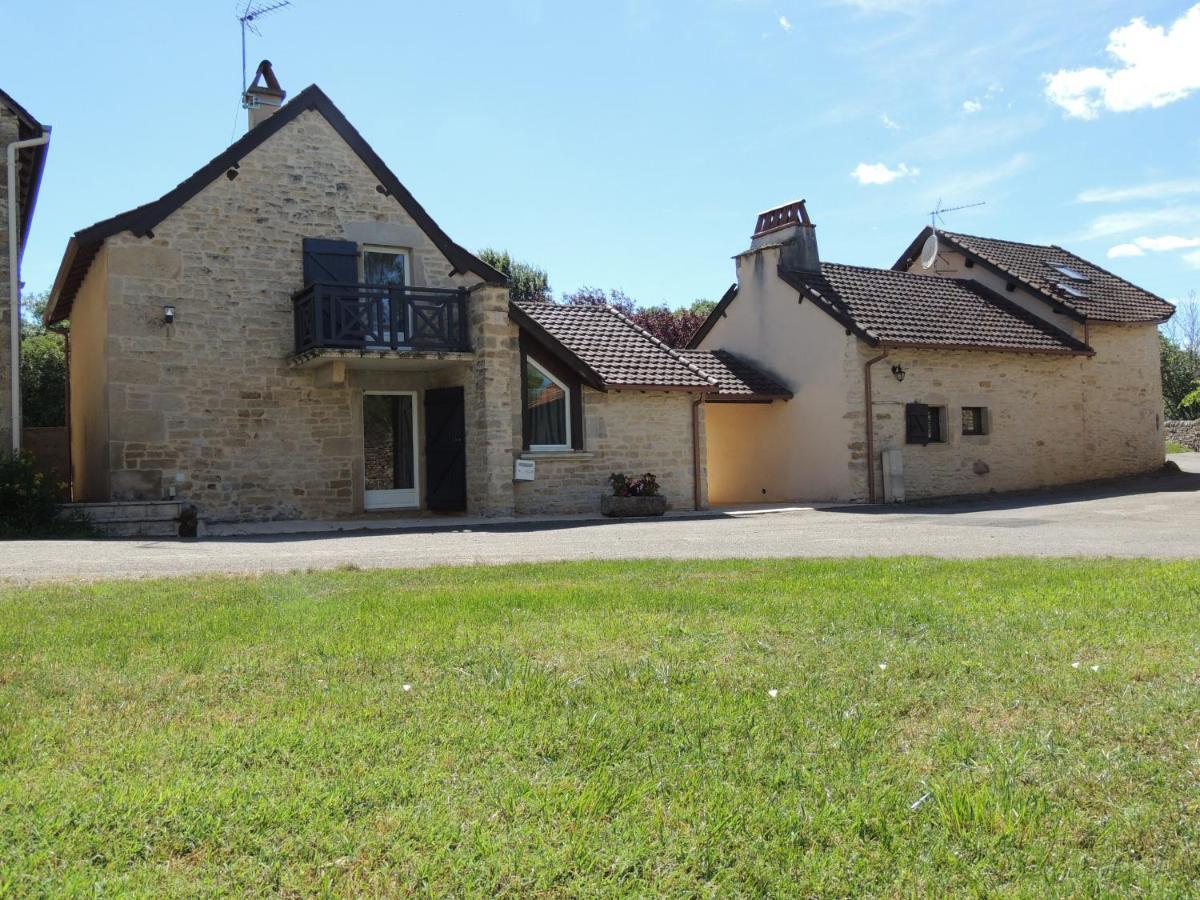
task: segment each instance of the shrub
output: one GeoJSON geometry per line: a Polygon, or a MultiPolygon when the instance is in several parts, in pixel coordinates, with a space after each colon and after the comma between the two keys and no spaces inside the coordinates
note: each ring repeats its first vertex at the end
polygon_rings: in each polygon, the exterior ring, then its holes
{"type": "Polygon", "coordinates": [[[658,496],[660,488],[655,475],[646,473],[639,477],[633,476],[627,476],[621,473],[614,473],[608,478],[613,489],[613,495],[620,497],[641,497],[658,496]]]}
{"type": "Polygon", "coordinates": [[[80,520],[61,521],[58,517],[60,505],[57,499],[63,487],[37,469],[32,453],[22,452],[0,456],[0,537],[13,537],[70,533],[87,525],[80,520]]]}

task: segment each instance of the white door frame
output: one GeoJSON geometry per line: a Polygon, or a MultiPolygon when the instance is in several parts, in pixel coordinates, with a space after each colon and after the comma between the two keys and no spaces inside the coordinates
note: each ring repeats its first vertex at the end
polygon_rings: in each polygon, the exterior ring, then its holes
{"type": "MultiPolygon", "coordinates": [[[[421,491],[419,449],[420,418],[418,410],[418,392],[402,390],[363,390],[364,406],[366,396],[372,395],[395,396],[409,396],[412,400],[412,439],[413,489],[370,490],[366,486],[365,459],[365,438],[363,443],[364,463],[364,487],[363,508],[367,511],[390,509],[406,509],[419,508],[421,504],[421,491]]],[[[365,409],[361,418],[365,425],[365,409]]]]}

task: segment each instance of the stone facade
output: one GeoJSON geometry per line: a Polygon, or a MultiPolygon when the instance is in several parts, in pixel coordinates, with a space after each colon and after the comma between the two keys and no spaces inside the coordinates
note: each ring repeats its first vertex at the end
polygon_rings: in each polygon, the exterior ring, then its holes
{"type": "Polygon", "coordinates": [[[195,503],[208,521],[337,517],[362,512],[365,481],[362,406],[365,391],[411,391],[416,395],[418,496],[427,498],[423,408],[425,390],[463,386],[466,424],[467,512],[479,515],[593,511],[614,467],[660,473],[675,505],[691,505],[690,400],[684,394],[646,393],[589,396],[589,430],[597,445],[569,459],[544,460],[536,484],[513,487],[513,461],[522,454],[520,362],[517,327],[508,314],[508,291],[458,272],[395,199],[379,193],[375,176],[318,111],[306,111],[239,160],[235,178],[219,177],[140,238],[127,231],[108,238],[78,292],[73,309],[72,446],[77,500],[162,500],[172,496],[195,503]],[[293,293],[303,286],[302,245],[306,237],[406,248],[410,255],[414,286],[466,288],[470,355],[410,360],[395,368],[356,368],[352,361],[293,368],[293,293]],[[175,324],[164,324],[162,306],[175,306],[175,324]]]}
{"type": "Polygon", "coordinates": [[[1165,423],[1165,431],[1166,439],[1178,443],[1200,453],[1200,419],[1195,420],[1172,420],[1165,423]]]}
{"type": "Polygon", "coordinates": [[[7,182],[7,155],[4,151],[10,143],[18,140],[18,120],[14,113],[4,105],[0,103],[0,453],[7,453],[12,447],[11,423],[12,419],[11,399],[11,355],[10,350],[11,308],[8,245],[10,227],[17,227],[16,223],[7,223],[8,209],[7,182]]]}
{"type": "MultiPolygon", "coordinates": [[[[920,350],[893,351],[873,368],[877,492],[882,497],[882,471],[878,454],[887,449],[901,449],[906,497],[911,498],[1033,488],[1150,472],[1162,466],[1164,440],[1157,332],[1154,326],[1121,326],[1093,323],[1090,328],[1095,357],[1066,357],[1031,354],[920,350]],[[905,443],[905,405],[911,401],[939,407],[944,442],[924,445],[905,443]],[[962,434],[962,407],[984,407],[987,434],[966,436],[962,434]],[[905,379],[898,383],[889,370],[897,363],[904,367],[905,379]]],[[[848,444],[849,467],[856,494],[866,497],[865,434],[862,412],[856,418],[860,434],[848,444]]],[[[850,364],[861,374],[864,362],[879,352],[860,344],[850,364]]],[[[850,400],[864,411],[861,389],[850,400]]]]}
{"type": "MultiPolygon", "coordinates": [[[[1094,357],[943,349],[893,350],[872,368],[877,496],[883,497],[881,451],[901,450],[907,499],[1031,488],[1150,472],[1162,466],[1164,451],[1158,333],[1154,324],[1124,325],[1093,321],[1074,330],[1096,350],[1094,357]],[[946,442],[924,446],[906,444],[904,406],[911,401],[942,407],[946,442]],[[964,406],[985,407],[990,423],[988,435],[961,435],[961,411],[964,406]],[[903,383],[890,372],[895,363],[906,369],[903,383]]],[[[812,303],[799,302],[795,291],[777,276],[779,251],[769,246],[736,257],[740,293],[700,346],[727,349],[778,378],[795,392],[792,400],[757,406],[713,406],[709,411],[708,465],[713,502],[721,504],[756,501],[861,501],[868,498],[864,363],[883,352],[864,343],[812,303]]],[[[1006,295],[1032,309],[1041,301],[1018,292],[1006,295]]]]}
{"type": "MultiPolygon", "coordinates": [[[[577,513],[598,511],[600,497],[609,490],[608,476],[615,471],[636,476],[649,472],[656,475],[670,509],[689,509],[694,507],[693,482],[692,405],[701,395],[682,391],[634,392],[610,391],[606,393],[584,387],[583,391],[584,451],[524,453],[522,457],[535,460],[536,480],[516,483],[516,511],[520,514],[535,512],[577,513]]],[[[704,421],[707,404],[699,407],[699,445],[701,508],[707,506],[706,448],[704,442],[704,421]]]]}

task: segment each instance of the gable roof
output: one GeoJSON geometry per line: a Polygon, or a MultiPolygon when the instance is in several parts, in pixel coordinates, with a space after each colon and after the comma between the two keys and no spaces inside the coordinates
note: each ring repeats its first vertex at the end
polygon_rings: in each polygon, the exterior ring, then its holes
{"type": "MultiPolygon", "coordinates": [[[[23,253],[28,236],[48,150],[48,143],[20,151],[17,180],[19,197],[18,202],[20,220],[18,234],[18,254],[23,253]]],[[[0,89],[0,104],[9,109],[18,120],[18,140],[24,140],[39,137],[50,130],[4,91],[0,89]]]]}
{"type": "Polygon", "coordinates": [[[902,271],[823,263],[819,273],[780,272],[780,277],[799,292],[802,300],[809,300],[870,345],[890,347],[912,347],[1068,354],[1087,354],[1093,351],[1086,345],[975,281],[910,273],[902,271]]]}
{"type": "Polygon", "coordinates": [[[774,399],[791,399],[793,393],[772,378],[730,352],[721,349],[709,350],[686,349],[679,352],[684,359],[695,364],[701,370],[717,379],[718,389],[715,397],[710,397],[708,402],[742,402],[767,403],[774,399]]]}
{"type": "Polygon", "coordinates": [[[409,192],[327,96],[315,85],[310,85],[284,106],[159,199],[96,223],[76,233],[69,241],[51,295],[46,314],[47,323],[53,323],[68,318],[75,295],[104,240],[123,231],[129,231],[139,237],[151,233],[153,228],[272,136],[284,128],[305,111],[318,111],[371,171],[389,195],[394,197],[455,268],[457,272],[474,272],[487,283],[506,284],[506,277],[451,240],[409,192]]]}
{"type": "Polygon", "coordinates": [[[713,328],[718,320],[724,315],[726,310],[738,295],[738,284],[734,283],[729,287],[713,309],[689,339],[686,345],[688,349],[695,349],[713,328]]]}
{"type": "MultiPolygon", "coordinates": [[[[1175,307],[1163,299],[1056,245],[1039,245],[953,233],[938,229],[938,236],[969,259],[1025,286],[1057,308],[1062,308],[1080,318],[1127,323],[1158,323],[1170,318],[1175,307]],[[1085,276],[1085,281],[1073,280],[1053,268],[1055,264],[1067,266],[1085,276]],[[1076,294],[1062,289],[1059,285],[1068,285],[1076,294]]],[[[927,226],[893,266],[898,270],[907,269],[932,231],[927,226]]]]}

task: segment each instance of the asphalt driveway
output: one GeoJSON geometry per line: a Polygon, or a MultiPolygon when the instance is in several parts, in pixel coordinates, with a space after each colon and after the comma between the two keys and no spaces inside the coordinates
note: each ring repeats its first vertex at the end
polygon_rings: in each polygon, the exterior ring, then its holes
{"type": "Polygon", "coordinates": [[[708,558],[930,555],[949,559],[1023,554],[1028,556],[1200,557],[1200,453],[1171,457],[1184,471],[1106,485],[927,505],[714,513],[703,517],[632,521],[521,522],[460,528],[445,525],[388,532],[374,531],[211,538],[195,542],[136,539],[81,541],[0,542],[0,581],[23,582],[81,578],[173,576],[196,573],[256,573],[345,566],[398,567],[620,558],[708,558]]]}

